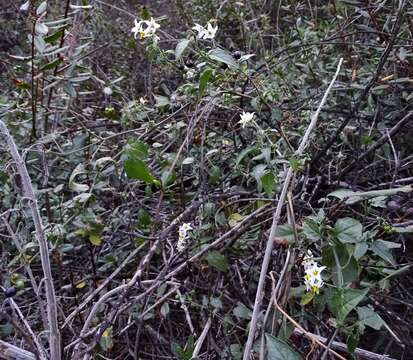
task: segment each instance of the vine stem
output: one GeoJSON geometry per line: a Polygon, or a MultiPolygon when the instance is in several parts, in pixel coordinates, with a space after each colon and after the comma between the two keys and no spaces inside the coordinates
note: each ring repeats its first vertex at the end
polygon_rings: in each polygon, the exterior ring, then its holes
{"type": "MultiPolygon", "coordinates": [[[[264,286],[271,257],[276,231],[281,215],[281,213],[286,197],[291,181],[295,172],[291,166],[290,166],[287,172],[282,190],[278,202],[277,207],[273,215],[272,224],[263,259],[258,285],[256,292],[254,307],[247,340],[243,356],[243,360],[250,360],[251,351],[255,337],[255,334],[262,301],[264,294],[264,286]]],[[[335,74],[326,91],[316,111],[312,117],[308,127],[295,154],[298,157],[302,155],[308,143],[309,137],[312,131],[315,127],[320,113],[335,82],[339,73],[343,60],[344,59],[340,58],[335,74]]]]}
{"type": "Polygon", "coordinates": [[[35,196],[30,177],[25,163],[19,152],[15,142],[4,122],[0,119],[0,131],[4,136],[8,147],[21,179],[24,196],[28,201],[34,223],[36,236],[39,246],[42,268],[44,276],[46,299],[46,304],[48,320],[48,326],[50,353],[50,359],[57,360],[61,360],[61,350],[60,333],[58,325],[57,306],[50,261],[48,245],[36,197],[35,196]]]}

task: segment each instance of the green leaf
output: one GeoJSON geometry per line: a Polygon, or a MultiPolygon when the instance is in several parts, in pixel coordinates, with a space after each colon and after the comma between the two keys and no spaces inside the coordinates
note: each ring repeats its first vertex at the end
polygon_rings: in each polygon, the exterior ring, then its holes
{"type": "Polygon", "coordinates": [[[285,342],[267,333],[265,335],[266,341],[266,345],[268,353],[268,360],[302,360],[302,357],[293,349],[285,342]]]}
{"type": "Polygon", "coordinates": [[[339,189],[333,192],[328,194],[327,196],[331,196],[336,197],[341,200],[346,199],[346,204],[353,204],[357,202],[379,196],[389,196],[394,195],[401,191],[402,192],[413,192],[413,187],[409,186],[391,189],[377,190],[363,192],[357,192],[346,189],[339,189]]]}
{"type": "Polygon", "coordinates": [[[342,324],[348,315],[364,298],[368,294],[368,289],[361,290],[348,288],[340,288],[342,289],[337,289],[333,296],[330,304],[331,310],[337,319],[338,323],[342,324]]]}
{"type": "Polygon", "coordinates": [[[52,69],[59,65],[62,61],[61,57],[57,58],[51,62],[50,62],[42,67],[41,68],[40,70],[45,70],[52,69]]]}
{"type": "Polygon", "coordinates": [[[354,353],[359,341],[359,334],[357,331],[356,333],[352,333],[348,336],[346,344],[347,346],[347,348],[350,353],[354,353]]]}
{"type": "MultiPolygon", "coordinates": [[[[351,254],[347,248],[348,245],[340,244],[334,247],[335,248],[342,274],[344,283],[343,285],[346,286],[352,282],[358,280],[359,271],[359,267],[358,263],[355,258],[351,254]]],[[[331,269],[333,283],[340,287],[338,276],[339,272],[337,263],[331,246],[327,246],[323,248],[322,255],[322,264],[330,269],[331,269]]]]}
{"type": "Polygon", "coordinates": [[[358,260],[364,256],[368,249],[368,244],[365,242],[358,242],[357,244],[356,242],[354,253],[353,255],[356,260],[358,260]]]}
{"type": "Polygon", "coordinates": [[[100,246],[102,242],[100,235],[95,233],[91,233],[89,236],[89,241],[90,241],[92,245],[96,246],[100,246]]]}
{"type": "Polygon", "coordinates": [[[251,319],[252,315],[252,311],[243,304],[244,303],[238,302],[237,306],[233,309],[233,314],[239,319],[244,319],[248,320],[251,319]]]}
{"type": "Polygon", "coordinates": [[[148,146],[144,143],[133,139],[129,139],[125,150],[128,157],[135,157],[139,159],[143,159],[147,158],[148,154],[148,146]]]}
{"type": "Polygon", "coordinates": [[[355,243],[361,238],[362,234],[362,224],[358,221],[352,218],[347,217],[338,220],[335,224],[334,230],[337,237],[342,243],[355,243]]]}
{"type": "Polygon", "coordinates": [[[356,312],[357,310],[359,321],[365,325],[370,327],[376,330],[380,330],[380,329],[385,323],[383,319],[371,308],[368,306],[365,306],[361,307],[357,307],[356,312]]]}
{"type": "Polygon", "coordinates": [[[240,153],[237,158],[235,165],[237,167],[244,159],[245,158],[252,153],[258,150],[257,149],[254,145],[254,147],[248,147],[240,152],[240,153]]]}
{"type": "Polygon", "coordinates": [[[304,234],[308,239],[316,241],[321,239],[322,235],[322,231],[321,226],[318,222],[311,218],[306,218],[304,221],[303,228],[303,232],[304,234]]]}
{"type": "Polygon", "coordinates": [[[267,165],[263,164],[259,164],[253,168],[252,173],[257,183],[258,191],[261,191],[262,187],[262,184],[261,179],[267,167],[267,165]]]}
{"type": "Polygon", "coordinates": [[[61,38],[63,34],[64,30],[64,28],[60,28],[59,30],[52,34],[44,38],[44,40],[45,42],[50,44],[61,38]]]}
{"type": "Polygon", "coordinates": [[[207,256],[207,261],[209,265],[213,267],[222,272],[227,272],[228,270],[228,265],[226,257],[218,251],[210,251],[207,256]]]}
{"type": "Polygon", "coordinates": [[[99,341],[99,344],[102,349],[102,350],[106,351],[110,350],[113,346],[113,340],[112,335],[113,337],[113,332],[112,327],[108,327],[103,333],[99,341]]]}
{"type": "Polygon", "coordinates": [[[232,54],[226,50],[218,48],[213,48],[215,49],[211,49],[208,53],[208,56],[213,60],[224,63],[233,68],[238,68],[238,64],[232,54]]]}
{"type": "Polygon", "coordinates": [[[380,239],[375,241],[370,245],[371,252],[372,251],[381,258],[389,263],[394,266],[397,265],[395,260],[391,252],[392,247],[393,248],[398,248],[402,245],[401,244],[385,241],[380,239]]]}
{"type": "Polygon", "coordinates": [[[278,225],[275,231],[275,237],[278,238],[285,240],[287,240],[287,242],[291,244],[294,243],[295,239],[295,233],[294,228],[292,225],[288,224],[278,225]]]}
{"type": "Polygon", "coordinates": [[[300,303],[303,307],[304,306],[310,302],[311,302],[314,297],[314,293],[312,292],[307,292],[301,299],[300,303]]]}
{"type": "Polygon", "coordinates": [[[186,39],[181,39],[177,44],[175,50],[175,57],[177,60],[180,59],[187,48],[190,42],[190,40],[186,39]]]}
{"type": "Polygon", "coordinates": [[[221,172],[219,167],[217,166],[212,166],[209,172],[209,178],[208,180],[211,185],[217,185],[220,179],[221,172]]]}
{"type": "Polygon", "coordinates": [[[199,80],[199,97],[202,97],[206,89],[208,83],[212,77],[213,73],[211,68],[206,68],[201,74],[199,80]]]}
{"type": "Polygon", "coordinates": [[[274,190],[276,183],[276,178],[272,171],[267,171],[261,178],[261,182],[264,190],[267,196],[271,198],[273,196],[274,190]]]}
{"type": "Polygon", "coordinates": [[[151,174],[146,164],[141,160],[137,158],[128,158],[124,163],[124,168],[126,173],[129,178],[143,181],[148,184],[152,183],[155,179],[151,174]]]}
{"type": "Polygon", "coordinates": [[[174,183],[176,179],[176,175],[175,171],[172,171],[172,172],[168,169],[163,172],[161,176],[161,183],[163,188],[165,188],[173,184],[175,184],[174,183]]]}

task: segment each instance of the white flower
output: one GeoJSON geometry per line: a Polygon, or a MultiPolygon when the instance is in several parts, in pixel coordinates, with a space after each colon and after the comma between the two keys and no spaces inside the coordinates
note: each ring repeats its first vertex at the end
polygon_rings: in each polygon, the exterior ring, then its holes
{"type": "Polygon", "coordinates": [[[213,27],[211,23],[212,22],[208,22],[206,28],[198,24],[195,24],[195,25],[192,29],[199,33],[197,35],[198,39],[203,39],[207,40],[210,39],[210,40],[214,39],[218,29],[218,26],[213,27]]]}
{"type": "Polygon", "coordinates": [[[237,122],[241,124],[242,128],[244,128],[254,117],[255,113],[253,111],[252,113],[248,112],[243,112],[240,117],[240,120],[237,122]]]}
{"type": "Polygon", "coordinates": [[[107,96],[111,96],[113,93],[112,89],[109,87],[105,87],[103,90],[104,94],[107,96]]]}
{"type": "Polygon", "coordinates": [[[191,68],[187,68],[186,70],[185,77],[187,79],[191,79],[195,77],[196,73],[196,71],[195,70],[191,68]]]}
{"type": "Polygon", "coordinates": [[[147,101],[144,97],[140,97],[139,100],[139,101],[141,105],[145,105],[147,102],[147,101]]]}
{"type": "Polygon", "coordinates": [[[192,230],[194,230],[193,229],[190,223],[183,223],[179,228],[179,232],[178,230],[179,236],[177,246],[177,248],[178,252],[182,252],[184,250],[187,245],[187,241],[189,238],[188,232],[192,230]]]}
{"type": "Polygon", "coordinates": [[[327,267],[323,266],[319,266],[313,257],[311,251],[309,251],[304,259],[303,264],[305,272],[304,279],[304,283],[306,287],[306,291],[310,291],[315,294],[319,294],[319,290],[323,285],[324,283],[321,277],[321,272],[327,267]]]}
{"type": "Polygon", "coordinates": [[[156,42],[159,38],[156,34],[157,28],[158,30],[160,26],[152,17],[149,21],[145,20],[139,21],[139,22],[135,19],[134,21],[135,25],[131,30],[134,34],[135,39],[139,36],[140,39],[143,40],[147,38],[153,38],[156,42]]]}

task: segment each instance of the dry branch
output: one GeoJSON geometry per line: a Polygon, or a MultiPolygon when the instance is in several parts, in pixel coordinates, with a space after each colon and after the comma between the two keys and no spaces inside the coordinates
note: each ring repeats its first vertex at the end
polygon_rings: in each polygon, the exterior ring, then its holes
{"type": "Polygon", "coordinates": [[[60,334],[58,324],[56,299],[50,262],[48,245],[44,230],[40,213],[30,178],[24,161],[20,154],[12,136],[11,136],[7,127],[4,122],[0,120],[0,132],[4,136],[10,152],[15,164],[21,179],[24,197],[28,200],[35,228],[35,233],[39,246],[42,268],[44,276],[48,322],[49,341],[50,351],[50,358],[54,360],[61,360],[61,354],[60,334]]]}

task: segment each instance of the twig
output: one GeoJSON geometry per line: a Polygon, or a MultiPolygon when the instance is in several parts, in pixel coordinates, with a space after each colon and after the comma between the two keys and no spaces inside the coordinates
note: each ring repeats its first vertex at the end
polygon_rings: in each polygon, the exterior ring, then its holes
{"type": "Polygon", "coordinates": [[[192,356],[192,358],[196,358],[198,355],[201,349],[207,335],[211,326],[211,318],[208,318],[207,322],[200,336],[196,342],[196,343],[192,356]]]}
{"type": "Polygon", "coordinates": [[[26,319],[22,313],[19,307],[15,301],[11,298],[10,298],[8,299],[7,299],[10,305],[14,310],[17,314],[21,321],[25,327],[28,334],[31,338],[35,347],[36,347],[39,356],[39,360],[47,360],[47,356],[43,347],[38,340],[37,336],[34,333],[31,327],[26,319]]]}
{"type": "MultiPolygon", "coordinates": [[[[254,339],[259,314],[264,293],[264,288],[265,280],[272,252],[275,235],[281,215],[281,211],[283,207],[289,187],[289,186],[294,174],[294,170],[291,166],[288,170],[280,196],[278,202],[276,210],[273,216],[272,224],[265,252],[256,293],[255,302],[248,337],[243,356],[243,360],[249,360],[250,354],[254,339]]],[[[324,105],[338,75],[343,61],[342,57],[339,61],[335,74],[322,99],[318,108],[313,116],[296,153],[296,156],[301,156],[306,148],[310,134],[316,125],[318,117],[324,105]]]]}
{"type": "Polygon", "coordinates": [[[9,360],[36,360],[36,356],[32,353],[30,352],[8,343],[1,340],[0,341],[0,359],[9,360]]]}
{"type": "Polygon", "coordinates": [[[48,320],[48,325],[50,353],[50,358],[54,360],[61,360],[61,351],[60,334],[58,326],[58,322],[56,298],[51,269],[48,246],[40,213],[37,202],[28,172],[24,161],[20,155],[14,140],[10,134],[8,129],[4,122],[0,120],[0,132],[4,135],[12,157],[15,163],[21,179],[24,196],[28,199],[35,228],[36,237],[39,244],[40,255],[45,285],[46,300],[48,320]]]}
{"type": "MultiPolygon", "coordinates": [[[[387,355],[379,354],[359,348],[357,348],[353,351],[355,355],[365,359],[372,360],[397,360],[387,355]]],[[[348,353],[347,345],[341,342],[333,341],[331,344],[331,348],[348,353]]],[[[324,337],[311,333],[307,332],[313,339],[317,339],[324,344],[328,339],[324,337]]],[[[303,335],[303,331],[298,328],[294,329],[294,334],[299,335],[303,335]]]]}

